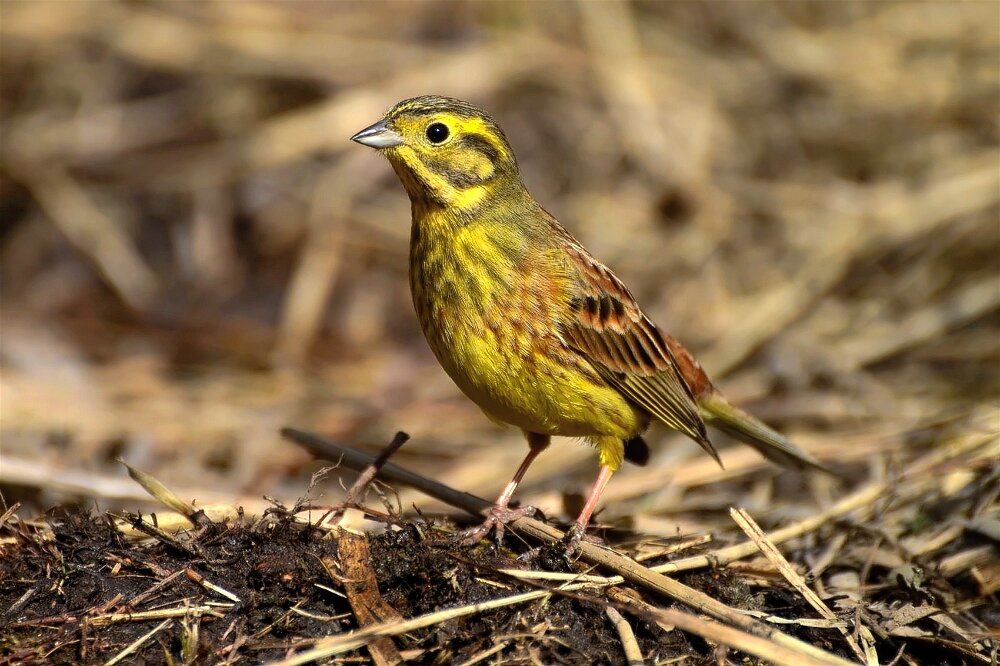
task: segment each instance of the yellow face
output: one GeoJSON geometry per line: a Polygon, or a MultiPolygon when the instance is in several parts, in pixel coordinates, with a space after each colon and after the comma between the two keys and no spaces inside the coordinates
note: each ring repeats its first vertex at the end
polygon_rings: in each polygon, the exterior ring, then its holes
{"type": "Polygon", "coordinates": [[[389,159],[412,200],[423,202],[435,202],[445,206],[463,209],[474,207],[499,181],[511,177],[517,178],[517,165],[507,140],[497,124],[484,112],[461,101],[448,98],[425,96],[401,102],[387,112],[382,120],[352,137],[356,141],[379,150],[389,159]]]}

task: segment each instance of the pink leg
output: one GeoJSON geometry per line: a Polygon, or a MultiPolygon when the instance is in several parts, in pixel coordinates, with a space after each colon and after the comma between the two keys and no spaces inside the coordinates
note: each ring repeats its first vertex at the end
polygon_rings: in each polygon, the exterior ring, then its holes
{"type": "Polygon", "coordinates": [[[537,456],[549,445],[549,437],[528,432],[527,436],[530,449],[512,479],[497,498],[484,522],[479,526],[465,532],[464,542],[469,545],[475,544],[489,533],[492,529],[496,529],[498,539],[502,537],[504,526],[508,523],[520,517],[534,513],[535,509],[531,507],[524,507],[514,510],[509,509],[508,505],[516,488],[522,480],[528,469],[537,456]]]}
{"type": "Polygon", "coordinates": [[[567,558],[572,557],[579,549],[579,545],[585,534],[586,528],[595,509],[614,471],[609,465],[602,465],[596,480],[577,519],[568,534],[567,558]]]}

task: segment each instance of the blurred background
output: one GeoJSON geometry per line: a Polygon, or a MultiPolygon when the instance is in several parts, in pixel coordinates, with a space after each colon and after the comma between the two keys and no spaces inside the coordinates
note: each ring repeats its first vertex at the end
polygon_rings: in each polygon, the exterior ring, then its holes
{"type": "MultiPolygon", "coordinates": [[[[0,491],[39,509],[61,502],[135,507],[144,494],[114,462],[119,457],[154,474],[189,500],[301,496],[320,463],[276,434],[286,424],[376,451],[399,429],[414,436],[393,460],[465,490],[492,498],[526,451],[520,432],[495,427],[454,386],[429,353],[412,312],[406,281],[409,203],[388,164],[348,138],[402,98],[429,92],[465,98],[490,110],[505,128],[534,196],[627,282],[651,317],[690,347],[727,394],[860,480],[884,471],[945,433],[998,430],[1000,394],[1000,5],[994,2],[502,2],[8,2],[0,4],[0,225],[2,294],[0,491]]],[[[818,483],[765,465],[754,452],[722,443],[723,471],[684,438],[661,430],[650,435],[655,457],[647,469],[628,468],[609,489],[603,518],[630,516],[644,528],[670,530],[710,519],[734,501],[760,512],[807,510],[771,501],[818,483]]],[[[552,513],[566,510],[597,470],[593,451],[567,441],[537,461],[520,495],[552,513]]],[[[320,486],[329,502],[341,495],[333,479],[320,486]]],[[[434,504],[403,490],[402,506],[434,504]]]]}

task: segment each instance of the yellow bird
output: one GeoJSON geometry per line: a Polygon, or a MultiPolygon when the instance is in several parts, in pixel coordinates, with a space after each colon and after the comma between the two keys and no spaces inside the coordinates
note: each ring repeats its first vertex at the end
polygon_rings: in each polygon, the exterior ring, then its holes
{"type": "Polygon", "coordinates": [[[414,307],[429,345],[451,379],[493,420],[523,429],[530,451],[480,527],[468,534],[475,541],[531,509],[510,510],[507,503],[534,458],[549,445],[551,436],[583,437],[597,447],[601,471],[571,532],[570,551],[576,549],[607,482],[625,459],[643,465],[649,452],[641,436],[653,418],[692,438],[718,460],[705,428],[706,422],[750,444],[767,457],[785,465],[825,469],[786,438],[724,399],[689,352],[645,316],[625,285],[534,200],[522,182],[513,151],[501,128],[489,114],[467,102],[440,96],[422,96],[396,103],[379,121],[354,135],[351,140],[376,149],[388,159],[410,197],[412,214],[409,278],[414,307]]]}

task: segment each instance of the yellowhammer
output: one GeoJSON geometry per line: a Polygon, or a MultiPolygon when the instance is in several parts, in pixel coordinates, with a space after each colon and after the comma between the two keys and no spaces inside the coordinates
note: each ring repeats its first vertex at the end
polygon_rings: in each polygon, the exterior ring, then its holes
{"type": "Polygon", "coordinates": [[[786,465],[822,468],[811,456],[755,418],[725,401],[687,349],[645,317],[625,285],[534,200],[521,181],[514,154],[501,128],[486,112],[462,100],[426,95],[397,103],[380,121],[352,136],[353,141],[378,149],[388,159],[410,197],[412,212],[409,278],[414,305],[427,342],[450,377],[493,420],[522,428],[530,450],[482,526],[469,534],[474,541],[525,512],[508,509],[511,496],[534,458],[549,445],[551,435],[586,438],[599,449],[600,473],[572,530],[571,550],[576,547],[608,481],[624,459],[644,465],[649,452],[641,437],[653,417],[692,438],[718,460],[705,428],[706,422],[750,444],[770,459],[786,465]]]}

